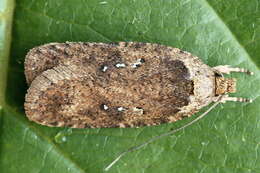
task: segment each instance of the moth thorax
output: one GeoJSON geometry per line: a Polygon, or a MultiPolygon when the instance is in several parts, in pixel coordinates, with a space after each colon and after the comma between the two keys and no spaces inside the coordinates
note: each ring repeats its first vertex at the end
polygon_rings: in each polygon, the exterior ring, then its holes
{"type": "Polygon", "coordinates": [[[216,77],[216,89],[215,94],[217,95],[221,95],[227,93],[232,93],[236,92],[236,79],[232,78],[216,77]]]}

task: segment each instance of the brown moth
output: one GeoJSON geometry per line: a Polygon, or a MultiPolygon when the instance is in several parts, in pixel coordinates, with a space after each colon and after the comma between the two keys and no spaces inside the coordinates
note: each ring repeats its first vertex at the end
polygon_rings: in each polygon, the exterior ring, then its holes
{"type": "Polygon", "coordinates": [[[25,73],[27,82],[30,86],[26,95],[25,102],[25,111],[28,118],[33,121],[40,124],[50,126],[80,128],[135,127],[158,125],[164,123],[170,123],[192,115],[211,103],[215,102],[208,110],[185,125],[178,128],[154,137],[139,145],[132,147],[118,155],[105,169],[107,171],[123,156],[129,152],[139,149],[152,142],[164,136],[168,136],[189,126],[202,118],[219,103],[224,103],[227,101],[250,102],[253,100],[243,98],[229,97],[228,93],[236,92],[236,80],[231,78],[224,78],[223,74],[230,74],[230,72],[244,72],[251,75],[254,73],[241,68],[233,68],[227,65],[210,67],[202,62],[199,58],[179,49],[157,44],[145,43],[123,42],[117,44],[97,43],[67,42],[65,43],[51,43],[34,48],[30,50],[25,59],[25,73]]]}
{"type": "Polygon", "coordinates": [[[27,117],[31,120],[42,125],[62,127],[83,128],[134,127],[157,125],[164,123],[170,123],[192,115],[211,103],[217,101],[218,96],[222,96],[220,102],[231,101],[237,101],[246,102],[251,100],[247,99],[229,97],[228,93],[236,91],[236,79],[224,78],[222,74],[226,73],[228,74],[233,71],[251,74],[248,70],[226,66],[218,66],[212,68],[202,62],[199,58],[179,49],[157,44],[126,42],[120,42],[119,44],[68,42],[66,43],[52,43],[34,48],[27,54],[25,61],[25,73],[27,82],[30,86],[26,95],[25,102],[25,109],[27,117]]]}

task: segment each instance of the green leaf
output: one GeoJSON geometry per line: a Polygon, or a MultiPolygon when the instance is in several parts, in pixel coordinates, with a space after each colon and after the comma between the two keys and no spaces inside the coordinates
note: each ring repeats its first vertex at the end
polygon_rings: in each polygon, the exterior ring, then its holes
{"type": "Polygon", "coordinates": [[[11,38],[11,28],[13,12],[14,4],[13,0],[8,1],[6,0],[1,0],[0,3],[0,82],[0,109],[2,109],[2,107],[5,101],[5,97],[6,79],[8,63],[8,59],[9,55],[11,38]]]}
{"type": "Polygon", "coordinates": [[[230,1],[220,0],[123,0],[21,0],[17,1],[13,22],[12,42],[9,69],[7,67],[10,37],[9,35],[13,4],[11,0],[0,0],[0,67],[1,73],[0,98],[6,95],[5,99],[1,101],[2,110],[0,116],[1,131],[0,142],[0,168],[6,173],[29,172],[70,172],[77,173],[86,172],[99,173],[121,152],[134,145],[139,144],[157,135],[190,122],[194,118],[188,118],[179,122],[152,127],[119,129],[115,128],[107,129],[80,129],[54,128],[44,127],[28,121],[25,116],[23,108],[24,96],[28,87],[25,82],[23,66],[24,58],[29,49],[41,44],[52,42],[79,41],[94,42],[129,41],[152,42],[180,48],[200,57],[207,64],[213,66],[225,64],[247,68],[255,72],[255,76],[248,76],[244,74],[231,74],[238,79],[238,92],[232,96],[253,98],[254,102],[250,104],[246,103],[228,103],[220,105],[199,122],[172,136],[161,139],[137,151],[128,154],[119,161],[109,172],[127,172],[131,173],[152,172],[260,172],[260,123],[259,110],[260,98],[260,75],[259,71],[260,63],[260,21],[259,0],[234,0],[230,1]],[[4,76],[8,71],[8,78],[7,83],[4,76]]]}

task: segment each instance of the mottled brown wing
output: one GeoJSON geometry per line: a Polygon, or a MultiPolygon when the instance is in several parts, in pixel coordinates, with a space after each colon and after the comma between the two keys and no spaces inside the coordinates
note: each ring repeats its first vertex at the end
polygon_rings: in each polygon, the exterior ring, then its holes
{"type": "MultiPolygon", "coordinates": [[[[30,50],[26,56],[24,66],[26,79],[28,84],[30,84],[36,76],[40,75],[43,72],[48,69],[50,69],[60,64],[65,64],[75,60],[84,63],[90,62],[94,59],[95,62],[98,62],[101,57],[101,59],[105,57],[111,61],[115,59],[121,58],[117,55],[122,51],[128,51],[127,45],[122,47],[125,50],[121,50],[119,44],[112,43],[108,44],[104,43],[99,43],[77,42],[67,42],[65,43],[50,43],[36,47],[30,50]]],[[[137,43],[131,43],[128,45],[135,44],[139,44],[137,43]]]]}
{"type": "MultiPolygon", "coordinates": [[[[153,61],[158,61],[162,60],[158,57],[182,58],[185,54],[184,52],[178,49],[156,44],[146,43],[127,42],[113,43],[108,44],[104,43],[70,42],[65,43],[51,43],[36,47],[30,50],[26,56],[24,66],[26,79],[28,84],[30,84],[36,76],[40,75],[43,72],[56,66],[60,64],[67,64],[72,61],[76,61],[79,63],[87,64],[98,65],[102,64],[104,59],[106,59],[107,65],[113,64],[117,62],[119,63],[123,61],[120,60],[123,55],[126,61],[130,58],[140,59],[142,57],[148,57],[153,58],[153,61]],[[97,64],[92,64],[95,62],[97,64]]],[[[155,62],[154,65],[160,65],[160,63],[155,62]]],[[[192,56],[189,57],[192,58],[192,56]]]]}
{"type": "MultiPolygon", "coordinates": [[[[25,109],[29,119],[41,124],[51,126],[66,126],[78,128],[94,127],[137,127],[151,125],[155,125],[174,121],[174,116],[179,112],[181,108],[188,105],[190,101],[190,95],[194,94],[193,82],[190,78],[189,71],[185,65],[180,59],[180,54],[176,53],[180,49],[175,49],[164,46],[149,44],[135,44],[107,45],[95,44],[89,47],[89,44],[75,43],[81,47],[87,45],[90,50],[86,50],[86,55],[83,56],[83,49],[80,57],[73,58],[74,60],[60,62],[53,64],[49,67],[61,64],[44,72],[46,67],[35,64],[36,74],[41,74],[33,80],[26,96],[25,109]]],[[[28,82],[38,75],[32,75],[32,67],[27,67],[28,82]]],[[[30,58],[30,52],[27,57],[27,66],[30,64],[29,59],[37,59],[38,56],[34,55],[34,58],[30,58]]]]}

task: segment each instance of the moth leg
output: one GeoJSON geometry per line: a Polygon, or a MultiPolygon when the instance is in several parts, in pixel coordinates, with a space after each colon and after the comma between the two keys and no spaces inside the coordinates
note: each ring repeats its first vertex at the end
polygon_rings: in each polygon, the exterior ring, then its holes
{"type": "MultiPolygon", "coordinates": [[[[231,97],[227,95],[224,95],[219,101],[219,102],[224,103],[227,101],[242,102],[247,102],[252,103],[252,101],[254,100],[245,98],[237,97],[231,97]]],[[[215,102],[216,102],[218,97],[215,98],[217,99],[212,100],[215,102]]]]}
{"type": "Polygon", "coordinates": [[[236,67],[232,67],[228,65],[221,65],[213,67],[214,70],[220,73],[229,74],[231,73],[229,72],[238,72],[247,73],[249,75],[253,75],[254,73],[249,71],[249,70],[242,68],[236,67]]]}

